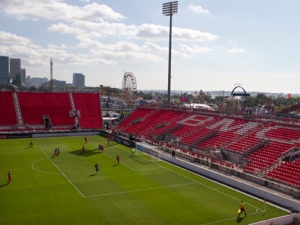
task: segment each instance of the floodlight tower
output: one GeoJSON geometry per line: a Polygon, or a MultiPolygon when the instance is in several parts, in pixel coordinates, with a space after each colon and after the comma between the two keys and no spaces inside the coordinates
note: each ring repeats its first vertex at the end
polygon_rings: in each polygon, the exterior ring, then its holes
{"type": "Polygon", "coordinates": [[[50,89],[51,93],[53,90],[53,61],[54,60],[50,59],[50,89]]]}
{"type": "Polygon", "coordinates": [[[168,68],[168,104],[170,104],[171,88],[171,59],[172,41],[172,18],[173,14],[177,14],[178,8],[178,1],[173,1],[171,2],[163,3],[163,9],[162,7],[163,12],[161,13],[166,16],[170,16],[169,36],[169,51],[168,68]]]}

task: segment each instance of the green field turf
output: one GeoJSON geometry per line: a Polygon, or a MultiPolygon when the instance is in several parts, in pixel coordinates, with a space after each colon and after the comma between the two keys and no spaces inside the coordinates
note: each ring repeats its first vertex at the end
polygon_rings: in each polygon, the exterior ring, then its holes
{"type": "Polygon", "coordinates": [[[73,137],[39,138],[33,139],[33,148],[28,148],[30,139],[16,139],[0,140],[0,224],[7,225],[27,224],[32,225],[39,224],[71,225],[118,224],[130,225],[155,224],[198,224],[214,224],[219,225],[246,224],[288,214],[281,210],[270,205],[266,205],[267,211],[263,217],[264,202],[228,188],[162,161],[154,162],[149,158],[141,155],[130,157],[130,148],[116,143],[108,144],[105,138],[98,136],[88,136],[88,144],[84,143],[83,137],[73,137]],[[244,200],[248,216],[237,222],[237,211],[240,200],[244,200]],[[54,149],[59,146],[61,151],[60,157],[52,157],[54,149]],[[12,182],[7,184],[7,174],[10,169],[12,173],[12,182]],[[100,173],[96,175],[94,163],[99,163],[100,173]],[[81,155],[81,149],[84,144],[87,150],[86,155],[81,155]],[[104,152],[97,150],[99,143],[105,146],[104,152]],[[119,166],[115,158],[118,153],[121,159],[119,166]]]}

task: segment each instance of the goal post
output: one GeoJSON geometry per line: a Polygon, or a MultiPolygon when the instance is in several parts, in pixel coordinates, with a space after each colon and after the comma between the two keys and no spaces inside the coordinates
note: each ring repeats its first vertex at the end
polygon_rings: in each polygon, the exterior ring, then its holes
{"type": "Polygon", "coordinates": [[[154,149],[150,149],[147,151],[150,151],[149,154],[151,158],[151,162],[157,162],[161,161],[161,152],[154,149]]]}
{"type": "Polygon", "coordinates": [[[161,152],[157,149],[153,148],[153,146],[142,144],[137,144],[136,142],[136,147],[132,149],[131,150],[131,155],[140,156],[138,157],[148,156],[149,161],[152,162],[156,162],[161,161],[161,152]]]}

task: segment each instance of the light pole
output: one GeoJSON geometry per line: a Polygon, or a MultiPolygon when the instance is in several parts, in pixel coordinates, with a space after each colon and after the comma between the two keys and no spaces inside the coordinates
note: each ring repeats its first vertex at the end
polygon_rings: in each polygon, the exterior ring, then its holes
{"type": "Polygon", "coordinates": [[[169,51],[168,68],[168,104],[170,104],[171,86],[171,58],[172,40],[172,18],[173,14],[176,14],[178,10],[178,1],[173,1],[171,2],[163,3],[163,9],[162,7],[163,12],[161,13],[166,16],[170,16],[169,36],[169,51]]]}

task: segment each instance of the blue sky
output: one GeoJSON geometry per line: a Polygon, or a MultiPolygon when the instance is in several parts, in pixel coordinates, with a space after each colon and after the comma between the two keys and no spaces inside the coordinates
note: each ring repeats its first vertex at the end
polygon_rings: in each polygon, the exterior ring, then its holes
{"type": "MultiPolygon", "coordinates": [[[[72,73],[82,73],[86,75],[86,86],[101,85],[121,88],[124,72],[131,72],[136,76],[138,90],[161,89],[167,90],[168,82],[168,51],[169,17],[162,16],[162,4],[168,1],[148,0],[109,0],[103,1],[81,0],[32,0],[28,1],[10,0],[0,0],[0,55],[22,59],[22,67],[26,68],[27,74],[33,77],[50,77],[49,59],[54,60],[54,78],[72,83],[72,73]]],[[[178,13],[173,16],[172,69],[171,85],[173,90],[188,90],[195,91],[232,90],[236,84],[241,84],[246,91],[300,93],[300,57],[299,0],[284,1],[280,0],[247,0],[243,1],[233,0],[185,0],[178,2],[178,13]]]]}

